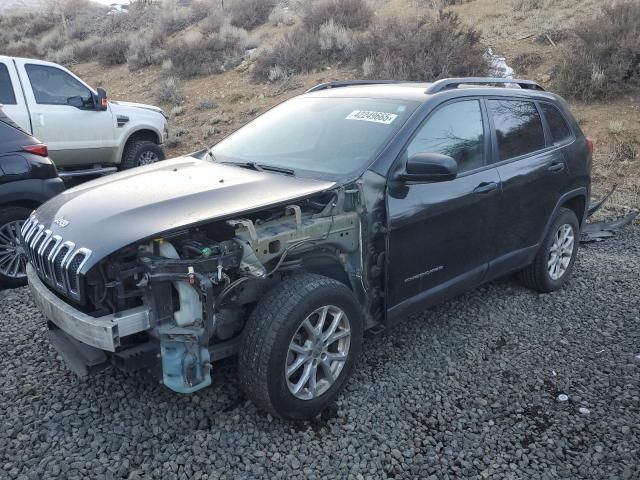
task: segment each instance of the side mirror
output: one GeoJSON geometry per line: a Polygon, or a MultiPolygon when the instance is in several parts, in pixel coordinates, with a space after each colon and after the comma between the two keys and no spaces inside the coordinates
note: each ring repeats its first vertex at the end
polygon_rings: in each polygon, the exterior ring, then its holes
{"type": "Polygon", "coordinates": [[[77,108],[81,108],[85,107],[84,102],[81,96],[73,96],[67,98],[67,104],[70,106],[76,107],[77,108]]]}
{"type": "Polygon", "coordinates": [[[107,110],[108,105],[107,94],[105,90],[101,87],[97,87],[96,106],[96,110],[102,111],[107,110]]]}
{"type": "Polygon", "coordinates": [[[399,178],[404,181],[423,182],[436,182],[447,181],[455,179],[457,175],[457,162],[451,157],[446,155],[435,153],[416,153],[408,159],[406,166],[406,172],[399,175],[399,178]]]}

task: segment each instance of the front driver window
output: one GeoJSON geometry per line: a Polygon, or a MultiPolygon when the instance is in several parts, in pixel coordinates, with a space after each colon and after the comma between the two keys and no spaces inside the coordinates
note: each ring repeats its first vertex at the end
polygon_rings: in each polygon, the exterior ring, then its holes
{"type": "Polygon", "coordinates": [[[460,173],[475,169],[484,165],[484,128],[479,100],[469,100],[449,104],[439,109],[430,117],[407,147],[407,153],[409,157],[417,153],[438,153],[447,155],[455,159],[458,165],[458,172],[460,173]]]}
{"type": "Polygon", "coordinates": [[[59,68],[41,65],[27,64],[25,68],[32,87],[36,102],[40,104],[67,105],[82,106],[86,108],[93,108],[93,99],[90,90],[76,79],[59,68]]]}

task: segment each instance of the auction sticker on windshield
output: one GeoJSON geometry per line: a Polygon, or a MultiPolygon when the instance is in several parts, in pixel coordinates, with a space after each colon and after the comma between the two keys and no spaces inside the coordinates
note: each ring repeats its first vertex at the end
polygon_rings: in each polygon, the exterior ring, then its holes
{"type": "Polygon", "coordinates": [[[398,116],[398,115],[392,113],[369,111],[355,110],[349,114],[345,119],[351,120],[355,120],[366,121],[385,124],[388,125],[392,123],[398,116]]]}

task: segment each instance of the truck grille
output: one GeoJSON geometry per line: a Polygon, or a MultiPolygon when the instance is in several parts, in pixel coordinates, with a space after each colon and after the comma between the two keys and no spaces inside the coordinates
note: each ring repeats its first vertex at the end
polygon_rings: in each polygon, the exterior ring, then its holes
{"type": "Polygon", "coordinates": [[[38,273],[39,277],[53,289],[77,301],[81,301],[79,272],[91,255],[91,250],[84,248],[77,248],[73,242],[63,240],[62,236],[54,235],[32,216],[23,225],[21,233],[25,249],[30,262],[38,273]]]}

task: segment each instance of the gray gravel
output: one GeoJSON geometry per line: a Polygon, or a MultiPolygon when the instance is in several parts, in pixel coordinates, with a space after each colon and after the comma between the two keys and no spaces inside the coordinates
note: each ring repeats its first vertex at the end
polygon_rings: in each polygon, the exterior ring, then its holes
{"type": "Polygon", "coordinates": [[[533,294],[511,280],[498,281],[399,324],[382,335],[366,339],[360,366],[336,406],[311,423],[292,424],[269,418],[244,400],[236,384],[233,363],[214,369],[214,387],[190,397],[172,393],[143,376],[110,371],[81,382],[68,372],[45,339],[45,324],[25,289],[0,293],[0,478],[131,478],[489,478],[631,478],[640,479],[640,227],[636,226],[607,242],[582,248],[573,281],[564,291],[548,295],[533,294]]]}

